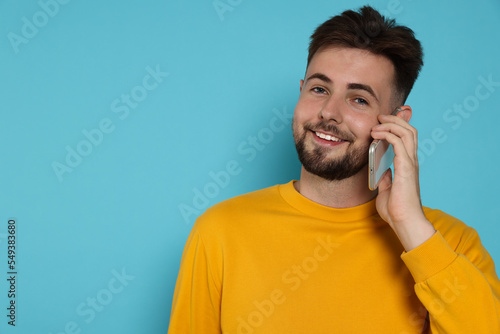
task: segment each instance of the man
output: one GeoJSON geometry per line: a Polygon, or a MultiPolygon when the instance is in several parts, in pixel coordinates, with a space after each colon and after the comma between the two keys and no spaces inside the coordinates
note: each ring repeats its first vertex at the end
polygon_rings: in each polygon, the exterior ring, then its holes
{"type": "Polygon", "coordinates": [[[475,333],[500,333],[500,284],[491,258],[483,247],[475,230],[443,212],[422,207],[420,201],[416,130],[408,124],[412,114],[412,108],[404,103],[422,66],[422,49],[411,30],[383,17],[371,7],[362,7],[359,12],[347,11],[325,22],[312,35],[305,78],[300,83],[300,96],[294,113],[293,126],[294,139],[302,166],[300,180],[243,195],[220,203],[206,211],[197,221],[186,244],[174,297],[169,333],[475,333]],[[373,139],[385,139],[394,146],[394,179],[390,171],[384,174],[377,191],[368,189],[368,147],[373,139]],[[397,116],[390,114],[400,106],[397,116]]]}

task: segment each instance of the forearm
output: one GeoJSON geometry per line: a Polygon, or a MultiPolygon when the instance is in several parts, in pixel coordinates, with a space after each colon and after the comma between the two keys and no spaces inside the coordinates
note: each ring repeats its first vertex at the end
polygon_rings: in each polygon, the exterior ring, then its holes
{"type": "MultiPolygon", "coordinates": [[[[459,254],[450,248],[439,232],[422,245],[402,255],[403,260],[409,269],[415,280],[415,290],[418,297],[424,306],[428,310],[432,333],[451,333],[455,334],[466,333],[484,334],[500,333],[500,305],[498,297],[494,291],[498,291],[499,280],[487,270],[486,273],[481,272],[465,255],[459,254]]],[[[493,267],[492,260],[488,267],[493,267]]]]}

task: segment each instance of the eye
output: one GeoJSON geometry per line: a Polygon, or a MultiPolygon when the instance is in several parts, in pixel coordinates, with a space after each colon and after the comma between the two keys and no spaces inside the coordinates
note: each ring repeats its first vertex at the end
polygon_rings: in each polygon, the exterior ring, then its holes
{"type": "Polygon", "coordinates": [[[363,98],[359,97],[358,98],[354,98],[354,102],[361,105],[368,105],[368,101],[363,98]]]}
{"type": "Polygon", "coordinates": [[[323,95],[324,94],[328,93],[327,92],[324,88],[320,87],[313,87],[311,90],[312,92],[323,95]]]}

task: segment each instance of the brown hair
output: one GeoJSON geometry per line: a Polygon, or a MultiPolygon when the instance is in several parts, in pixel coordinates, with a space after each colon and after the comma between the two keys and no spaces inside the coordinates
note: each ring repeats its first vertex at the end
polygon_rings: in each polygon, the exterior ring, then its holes
{"type": "Polygon", "coordinates": [[[416,39],[412,30],[408,27],[397,25],[394,19],[387,19],[370,6],[364,6],[357,12],[351,10],[345,11],[340,15],[331,18],[319,26],[311,36],[307,66],[308,66],[315,53],[322,48],[336,46],[363,49],[375,54],[384,56],[392,62],[395,68],[395,86],[399,103],[404,103],[410,92],[418,76],[423,63],[423,52],[420,42],[416,39]]]}

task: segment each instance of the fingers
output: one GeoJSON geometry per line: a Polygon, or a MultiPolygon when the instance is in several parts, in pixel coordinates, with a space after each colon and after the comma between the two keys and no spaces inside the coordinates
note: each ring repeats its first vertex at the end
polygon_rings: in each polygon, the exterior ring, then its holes
{"type": "Polygon", "coordinates": [[[415,144],[413,140],[407,138],[406,140],[400,135],[388,132],[372,132],[372,138],[377,139],[387,140],[393,147],[396,158],[403,158],[413,160],[415,160],[417,150],[416,152],[415,144]]]}
{"type": "Polygon", "coordinates": [[[371,134],[374,139],[381,139],[386,140],[391,144],[392,144],[395,155],[394,162],[395,173],[401,177],[407,178],[407,177],[418,180],[418,156],[417,150],[418,142],[416,129],[410,125],[401,118],[396,116],[380,116],[379,119],[382,123],[374,127],[371,134]]]}
{"type": "Polygon", "coordinates": [[[403,119],[399,117],[395,116],[385,115],[379,115],[380,124],[372,128],[372,131],[376,132],[381,131],[387,131],[395,134],[404,139],[407,138],[407,139],[411,138],[415,143],[418,136],[417,130],[408,123],[403,119]]]}
{"type": "Polygon", "coordinates": [[[416,157],[418,142],[418,135],[417,130],[401,118],[396,116],[382,115],[378,117],[382,123],[372,128],[372,132],[371,134],[374,139],[384,139],[393,145],[396,154],[398,153],[403,154],[403,148],[407,151],[408,156],[416,157]],[[403,142],[404,148],[401,147],[400,142],[403,142]]]}

